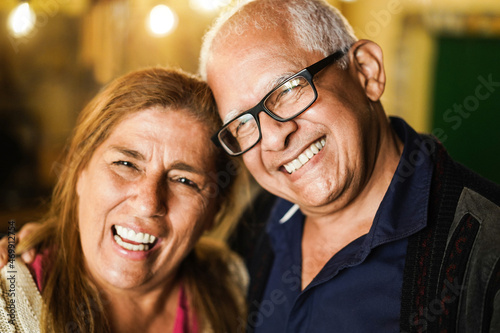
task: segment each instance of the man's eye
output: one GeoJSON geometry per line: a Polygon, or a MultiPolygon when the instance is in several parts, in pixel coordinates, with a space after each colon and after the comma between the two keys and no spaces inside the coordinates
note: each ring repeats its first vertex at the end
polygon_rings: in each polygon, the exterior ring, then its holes
{"type": "Polygon", "coordinates": [[[243,137],[252,133],[255,128],[255,123],[251,120],[253,120],[253,117],[249,116],[250,117],[245,117],[240,120],[239,119],[238,125],[235,131],[235,137],[243,137]]]}
{"type": "Polygon", "coordinates": [[[301,80],[300,78],[296,78],[287,82],[282,86],[284,89],[289,91],[297,87],[301,86],[301,80]]]}
{"type": "Polygon", "coordinates": [[[302,81],[298,78],[289,81],[284,84],[279,90],[278,94],[276,98],[276,102],[279,102],[280,99],[287,95],[298,93],[303,86],[300,81],[302,81]]]}

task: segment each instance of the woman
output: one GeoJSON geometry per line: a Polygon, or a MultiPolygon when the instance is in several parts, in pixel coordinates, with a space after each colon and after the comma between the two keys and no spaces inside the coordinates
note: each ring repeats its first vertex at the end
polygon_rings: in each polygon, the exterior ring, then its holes
{"type": "MultiPolygon", "coordinates": [[[[18,253],[35,246],[40,254],[30,268],[44,304],[41,312],[40,329],[45,332],[147,332],[151,331],[196,332],[236,332],[245,315],[242,288],[245,276],[235,256],[225,247],[207,239],[199,240],[204,232],[215,227],[227,229],[226,222],[237,220],[229,214],[235,208],[232,182],[225,181],[234,174],[234,165],[223,152],[210,145],[210,136],[220,125],[213,98],[206,84],[196,78],[178,71],[156,68],[133,72],[114,81],[95,97],[81,113],[67,151],[64,167],[54,191],[50,212],[40,228],[22,240],[18,247],[18,253]],[[217,181],[223,173],[225,182],[217,181]]],[[[6,298],[0,312],[7,320],[11,319],[7,306],[10,300],[6,298]]],[[[18,330],[25,315],[18,312],[14,321],[18,330]]],[[[36,313],[39,300],[34,296],[31,305],[36,313]]],[[[3,288],[8,291],[6,267],[3,288]]],[[[29,286],[20,275],[21,287],[29,286]]],[[[14,264],[23,272],[20,259],[14,264]]],[[[18,304],[17,311],[27,304],[18,304]]],[[[39,319],[35,314],[31,321],[39,319]]]]}

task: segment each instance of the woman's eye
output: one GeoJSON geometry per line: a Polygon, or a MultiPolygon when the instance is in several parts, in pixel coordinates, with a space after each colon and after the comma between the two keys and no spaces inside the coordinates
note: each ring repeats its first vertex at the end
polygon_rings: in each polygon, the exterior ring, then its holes
{"type": "Polygon", "coordinates": [[[139,170],[138,166],[131,162],[122,160],[119,160],[112,163],[115,171],[118,174],[124,177],[126,177],[135,176],[139,170]]]}
{"type": "Polygon", "coordinates": [[[180,177],[175,179],[174,180],[180,183],[188,186],[193,188],[197,190],[200,190],[199,186],[196,183],[189,179],[184,177],[180,177]]]}
{"type": "Polygon", "coordinates": [[[124,161],[120,160],[121,161],[117,161],[113,162],[114,165],[123,166],[130,168],[137,169],[137,167],[132,163],[128,161],[124,161]]]}

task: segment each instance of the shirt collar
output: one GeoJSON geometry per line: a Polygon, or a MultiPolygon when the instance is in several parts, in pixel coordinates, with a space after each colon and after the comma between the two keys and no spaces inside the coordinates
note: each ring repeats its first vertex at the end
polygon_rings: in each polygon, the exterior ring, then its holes
{"type": "Polygon", "coordinates": [[[404,149],[394,176],[375,216],[373,224],[367,238],[371,248],[386,242],[406,237],[420,230],[426,226],[427,220],[428,205],[433,168],[430,149],[427,142],[419,135],[402,119],[395,117],[390,117],[391,125],[404,144],[404,149]]]}

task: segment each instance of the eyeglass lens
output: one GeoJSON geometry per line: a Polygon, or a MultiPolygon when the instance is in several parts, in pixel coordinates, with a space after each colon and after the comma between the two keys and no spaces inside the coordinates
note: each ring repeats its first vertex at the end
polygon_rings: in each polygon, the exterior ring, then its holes
{"type": "Polygon", "coordinates": [[[313,88],[304,77],[298,76],[285,82],[274,91],[264,102],[265,107],[275,115],[283,120],[291,118],[304,110],[313,101],[315,96],[313,88]]]}
{"type": "MultiPolygon", "coordinates": [[[[315,100],[315,93],[313,88],[307,79],[301,76],[296,76],[284,82],[265,99],[264,106],[280,120],[289,120],[305,110],[315,100]]],[[[237,154],[253,146],[259,139],[259,131],[257,122],[253,115],[246,113],[235,119],[227,125],[219,134],[219,139],[232,153],[237,154]]]]}

